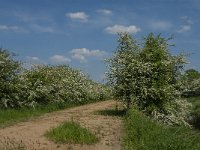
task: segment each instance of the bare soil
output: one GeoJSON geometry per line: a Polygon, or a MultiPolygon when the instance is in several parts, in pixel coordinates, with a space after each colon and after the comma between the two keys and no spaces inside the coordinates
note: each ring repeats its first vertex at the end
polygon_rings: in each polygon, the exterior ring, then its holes
{"type": "Polygon", "coordinates": [[[10,143],[20,143],[25,146],[25,149],[30,150],[121,150],[122,125],[122,121],[120,117],[114,116],[105,116],[94,113],[100,110],[110,109],[114,109],[116,102],[111,100],[110,101],[98,102],[99,103],[90,104],[68,109],[51,113],[46,114],[40,117],[30,120],[26,122],[22,122],[6,128],[0,129],[0,145],[4,145],[1,149],[6,149],[10,143]],[[65,144],[57,144],[53,142],[48,140],[44,135],[49,129],[57,126],[63,122],[67,121],[71,121],[71,120],[79,122],[82,126],[87,128],[94,133],[100,138],[99,142],[93,145],[65,144]]]}

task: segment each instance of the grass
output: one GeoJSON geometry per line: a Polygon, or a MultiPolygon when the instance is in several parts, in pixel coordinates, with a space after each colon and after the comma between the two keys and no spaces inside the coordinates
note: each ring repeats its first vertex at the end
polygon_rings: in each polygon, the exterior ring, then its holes
{"type": "Polygon", "coordinates": [[[123,117],[126,113],[126,111],[124,110],[110,109],[104,109],[106,110],[102,110],[95,112],[95,113],[99,115],[110,116],[114,116],[123,117]]]}
{"type": "Polygon", "coordinates": [[[192,124],[193,122],[194,127],[200,130],[200,97],[192,97],[188,98],[188,101],[192,103],[193,105],[192,114],[194,118],[192,124]]]}
{"type": "Polygon", "coordinates": [[[36,107],[35,109],[33,108],[29,108],[11,109],[1,109],[0,112],[0,128],[6,127],[14,124],[15,123],[28,120],[28,119],[42,115],[42,114],[51,112],[71,107],[80,105],[81,104],[67,103],[60,103],[58,104],[51,104],[44,106],[36,107]]]}
{"type": "Polygon", "coordinates": [[[174,126],[174,127],[161,124],[157,122],[152,120],[140,112],[136,110],[130,110],[125,119],[124,118],[125,134],[123,146],[125,150],[199,150],[200,148],[200,133],[193,130],[189,128],[181,126],[174,126]]]}
{"type": "Polygon", "coordinates": [[[46,137],[51,140],[57,143],[65,143],[82,144],[92,144],[97,142],[98,140],[98,138],[87,129],[86,128],[82,128],[79,124],[72,121],[73,122],[66,122],[57,127],[52,129],[45,134],[46,137]]]}

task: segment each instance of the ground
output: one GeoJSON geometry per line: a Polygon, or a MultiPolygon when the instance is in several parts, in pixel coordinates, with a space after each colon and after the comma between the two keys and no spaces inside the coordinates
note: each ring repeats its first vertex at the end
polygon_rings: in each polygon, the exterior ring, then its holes
{"type": "Polygon", "coordinates": [[[24,144],[27,150],[68,150],[121,150],[122,125],[122,121],[120,117],[114,116],[107,116],[96,113],[101,110],[110,109],[114,109],[116,102],[111,100],[109,101],[100,102],[77,107],[55,112],[46,114],[38,118],[33,119],[26,122],[22,122],[12,126],[6,128],[0,129],[0,143],[5,143],[2,145],[6,146],[6,143],[20,143],[24,144]],[[88,128],[91,132],[95,133],[100,140],[97,144],[91,145],[55,144],[54,142],[50,141],[44,136],[45,132],[49,130],[50,128],[55,127],[63,122],[72,120],[77,121],[84,127],[88,128]]]}

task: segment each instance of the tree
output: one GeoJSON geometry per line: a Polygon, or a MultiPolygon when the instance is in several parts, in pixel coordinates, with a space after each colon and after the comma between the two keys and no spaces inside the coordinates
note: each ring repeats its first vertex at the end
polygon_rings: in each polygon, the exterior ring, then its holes
{"type": "Polygon", "coordinates": [[[121,33],[123,34],[119,34],[119,38],[118,40],[119,44],[115,53],[114,54],[113,58],[106,60],[110,63],[109,68],[110,69],[107,73],[107,75],[109,83],[114,90],[113,92],[117,99],[122,100],[125,105],[128,109],[132,103],[132,99],[134,95],[135,89],[134,83],[135,79],[135,72],[133,71],[132,64],[133,64],[137,65],[138,61],[137,62],[137,58],[139,55],[139,44],[138,46],[135,39],[134,39],[129,35],[125,33],[121,33]]]}
{"type": "Polygon", "coordinates": [[[113,56],[113,57],[108,60],[110,69],[107,74],[108,79],[110,84],[113,88],[115,95],[116,99],[121,100],[125,105],[128,110],[131,105],[136,105],[138,109],[153,117],[163,121],[167,123],[178,124],[185,123],[186,125],[185,118],[187,117],[189,104],[185,101],[180,98],[180,91],[178,91],[176,87],[178,82],[179,75],[184,63],[185,59],[182,55],[176,56],[172,56],[169,51],[168,39],[162,38],[160,35],[156,36],[150,34],[145,38],[142,46],[138,45],[136,40],[126,33],[119,34],[119,44],[116,51],[113,56]]]}
{"type": "Polygon", "coordinates": [[[18,61],[16,61],[12,58],[13,56],[14,55],[5,50],[1,48],[0,49],[0,73],[1,71],[0,78],[0,107],[6,107],[10,104],[9,101],[12,101],[13,92],[15,91],[15,87],[14,85],[16,81],[15,79],[16,74],[19,72],[20,68],[20,62],[18,61]]]}
{"type": "Polygon", "coordinates": [[[189,81],[194,81],[192,80],[200,79],[200,74],[197,70],[193,69],[189,69],[185,71],[185,75],[189,81]]]}
{"type": "Polygon", "coordinates": [[[186,97],[196,96],[200,96],[200,74],[197,70],[193,69],[189,69],[187,70],[186,70],[181,79],[182,79],[183,87],[183,93],[182,95],[186,97]]]}

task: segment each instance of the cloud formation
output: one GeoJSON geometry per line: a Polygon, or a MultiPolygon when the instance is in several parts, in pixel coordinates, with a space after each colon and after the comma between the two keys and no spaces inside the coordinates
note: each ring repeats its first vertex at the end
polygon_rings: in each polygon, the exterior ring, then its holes
{"type": "Polygon", "coordinates": [[[182,33],[187,32],[191,30],[191,26],[189,25],[181,25],[179,29],[177,31],[178,33],[182,33]]]}
{"type": "Polygon", "coordinates": [[[55,55],[49,58],[51,62],[56,63],[67,63],[71,62],[71,58],[70,60],[69,58],[62,55],[55,55]]]}
{"type": "Polygon", "coordinates": [[[25,58],[31,61],[39,61],[41,60],[37,57],[33,56],[33,57],[28,56],[25,58]]]}
{"type": "Polygon", "coordinates": [[[0,24],[0,31],[8,31],[20,33],[28,33],[28,31],[26,29],[22,28],[18,27],[20,26],[12,25],[6,25],[2,24],[4,25],[0,24]]]}
{"type": "Polygon", "coordinates": [[[77,20],[83,22],[87,22],[89,17],[85,12],[75,12],[73,13],[66,13],[66,16],[73,20],[77,20]]]}
{"type": "Polygon", "coordinates": [[[172,27],[172,24],[170,22],[166,21],[153,21],[150,23],[150,27],[155,30],[166,30],[172,27]]]}
{"type": "Polygon", "coordinates": [[[105,15],[111,15],[112,13],[112,11],[107,9],[101,9],[97,10],[97,12],[105,15]]]}
{"type": "Polygon", "coordinates": [[[75,59],[79,60],[80,61],[87,61],[86,57],[101,57],[105,55],[106,53],[105,51],[99,50],[90,50],[86,48],[80,48],[78,49],[73,49],[69,52],[72,54],[72,58],[75,59]]]}
{"type": "Polygon", "coordinates": [[[18,26],[14,26],[4,25],[0,25],[0,30],[5,30],[18,31],[19,29],[19,27],[18,26]]]}
{"type": "Polygon", "coordinates": [[[142,30],[140,28],[135,26],[135,25],[128,26],[118,25],[113,25],[115,26],[107,27],[105,30],[106,32],[110,34],[115,34],[123,32],[134,33],[136,33],[142,30]]]}
{"type": "Polygon", "coordinates": [[[30,27],[33,31],[47,33],[54,33],[55,32],[54,28],[53,28],[49,26],[42,26],[37,24],[34,24],[30,25],[30,27]]]}

